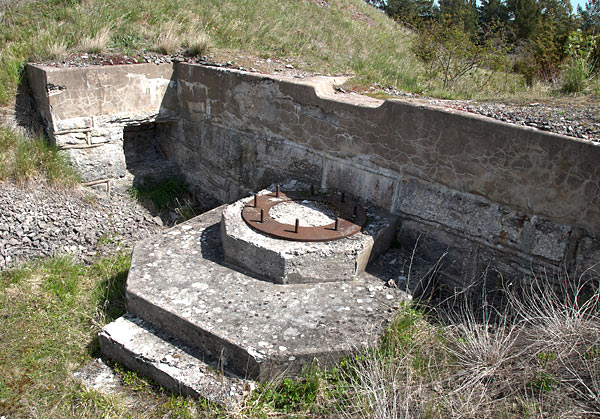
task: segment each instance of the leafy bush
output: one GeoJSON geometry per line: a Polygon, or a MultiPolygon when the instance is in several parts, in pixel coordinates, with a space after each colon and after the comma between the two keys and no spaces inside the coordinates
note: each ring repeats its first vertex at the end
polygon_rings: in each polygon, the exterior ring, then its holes
{"type": "Polygon", "coordinates": [[[590,35],[583,35],[580,29],[570,35],[567,43],[566,52],[568,57],[563,67],[563,77],[562,90],[566,93],[575,93],[583,91],[586,87],[592,75],[594,67],[593,53],[596,47],[598,36],[590,35]]]}
{"type": "Polygon", "coordinates": [[[491,31],[476,42],[461,26],[443,20],[430,23],[421,29],[411,46],[411,50],[425,66],[427,76],[441,81],[444,89],[452,87],[461,79],[468,75],[473,76],[477,70],[483,69],[487,71],[487,76],[478,82],[485,84],[495,72],[506,68],[507,64],[505,46],[502,36],[491,35],[491,31]]]}

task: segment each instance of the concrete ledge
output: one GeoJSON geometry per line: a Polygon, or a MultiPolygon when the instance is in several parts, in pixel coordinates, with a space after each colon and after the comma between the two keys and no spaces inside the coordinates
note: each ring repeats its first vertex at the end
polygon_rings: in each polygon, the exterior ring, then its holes
{"type": "Polygon", "coordinates": [[[144,375],[154,380],[164,387],[176,393],[205,399],[211,402],[232,408],[238,405],[244,396],[252,389],[252,384],[246,380],[226,374],[222,371],[218,371],[194,355],[194,351],[180,344],[172,339],[168,341],[158,336],[152,328],[140,319],[126,315],[109,324],[103,328],[99,335],[100,348],[104,356],[144,375]]]}

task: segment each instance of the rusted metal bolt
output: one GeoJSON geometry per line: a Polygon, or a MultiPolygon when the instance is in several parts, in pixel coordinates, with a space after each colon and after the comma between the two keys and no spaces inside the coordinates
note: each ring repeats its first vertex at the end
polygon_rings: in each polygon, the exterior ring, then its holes
{"type": "Polygon", "coordinates": [[[276,197],[280,197],[280,185],[276,185],[276,197]]]}
{"type": "Polygon", "coordinates": [[[336,217],[334,230],[337,231],[338,231],[339,227],[339,217],[336,217]]]}
{"type": "Polygon", "coordinates": [[[258,206],[257,201],[257,194],[254,194],[254,207],[256,208],[258,206]]]}
{"type": "Polygon", "coordinates": [[[261,209],[260,216],[260,223],[263,223],[264,221],[264,209],[261,209]]]}
{"type": "Polygon", "coordinates": [[[297,233],[298,233],[299,229],[299,219],[296,219],[295,224],[295,228],[294,232],[297,233]]]}

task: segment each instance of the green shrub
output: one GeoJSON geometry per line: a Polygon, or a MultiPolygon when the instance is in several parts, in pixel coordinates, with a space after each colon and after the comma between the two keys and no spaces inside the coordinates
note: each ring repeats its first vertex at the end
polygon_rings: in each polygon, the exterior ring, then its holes
{"type": "Polygon", "coordinates": [[[563,67],[563,71],[562,76],[563,80],[562,85],[562,91],[566,93],[577,93],[582,91],[587,87],[592,75],[594,67],[593,56],[597,41],[598,36],[588,35],[586,36],[582,34],[581,30],[577,30],[570,35],[567,43],[566,52],[568,57],[563,67]]]}
{"type": "Polygon", "coordinates": [[[475,41],[462,27],[443,20],[427,24],[421,29],[411,45],[411,50],[420,61],[424,64],[427,76],[441,81],[443,89],[454,87],[464,77],[469,76],[474,80],[478,70],[485,69],[488,73],[484,80],[478,79],[479,84],[486,84],[495,72],[507,68],[506,49],[505,44],[501,36],[491,35],[502,31],[490,31],[488,36],[484,36],[482,40],[475,41]]]}

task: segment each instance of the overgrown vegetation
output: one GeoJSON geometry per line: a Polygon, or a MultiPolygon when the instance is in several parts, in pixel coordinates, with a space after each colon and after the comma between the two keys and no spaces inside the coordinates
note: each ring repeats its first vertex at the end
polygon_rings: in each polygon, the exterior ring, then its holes
{"type": "Polygon", "coordinates": [[[66,256],[35,262],[18,269],[0,274],[0,414],[9,417],[52,417],[56,418],[79,417],[134,417],[147,418],[162,417],[185,418],[196,417],[203,412],[213,417],[220,412],[210,405],[167,393],[151,382],[117,365],[116,372],[125,388],[125,394],[109,396],[85,389],[72,375],[75,370],[100,354],[96,334],[103,325],[125,313],[124,289],[130,258],[129,253],[120,253],[99,260],[91,265],[83,265],[66,256]]]}
{"type": "Polygon", "coordinates": [[[199,208],[195,202],[191,193],[183,182],[177,179],[170,179],[159,183],[137,187],[133,187],[130,192],[131,196],[145,204],[151,212],[159,215],[163,220],[167,220],[167,224],[174,224],[185,221],[192,218],[197,215],[197,210],[202,212],[208,208],[199,208]]]}
{"type": "MultiPolygon", "coordinates": [[[[485,0],[478,2],[471,0],[440,0],[437,4],[432,0],[369,0],[392,17],[414,28],[417,34],[415,50],[428,52],[416,55],[427,65],[438,60],[445,70],[440,78],[446,90],[449,83],[463,77],[469,79],[476,75],[475,69],[485,72],[502,70],[522,75],[530,88],[536,81],[547,84],[555,94],[582,92],[592,85],[591,81],[598,69],[600,50],[596,43],[597,35],[600,31],[600,9],[598,0],[591,0],[574,15],[570,2],[563,0],[485,0]],[[473,60],[473,56],[483,57],[495,55],[504,59],[508,65],[498,67],[497,62],[490,63],[484,59],[473,60]],[[452,49],[443,41],[453,38],[452,49]],[[464,66],[465,61],[471,62],[470,69],[464,66]]],[[[476,79],[472,79],[474,87],[478,88],[476,79]]]]}
{"type": "Polygon", "coordinates": [[[57,148],[51,145],[41,137],[27,137],[16,132],[12,129],[0,126],[0,181],[10,180],[20,182],[43,179],[55,186],[72,186],[78,182],[78,176],[64,155],[60,154],[57,148]]]}

